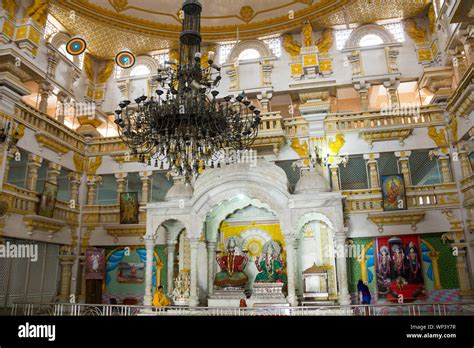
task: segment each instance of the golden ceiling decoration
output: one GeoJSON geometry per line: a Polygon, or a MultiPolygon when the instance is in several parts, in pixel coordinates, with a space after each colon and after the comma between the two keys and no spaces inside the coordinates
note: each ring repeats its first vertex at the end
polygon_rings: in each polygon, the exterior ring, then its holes
{"type": "MultiPolygon", "coordinates": [[[[217,42],[235,38],[238,27],[240,39],[261,37],[270,34],[285,32],[302,28],[306,20],[310,20],[314,29],[325,28],[345,24],[345,17],[349,23],[363,23],[392,18],[407,18],[420,14],[426,4],[423,0],[318,0],[261,0],[257,2],[249,0],[235,0],[231,2],[222,0],[212,0],[212,6],[208,6],[211,0],[201,0],[203,4],[203,11],[201,31],[205,42],[217,42]],[[291,11],[293,20],[288,15],[291,11]]],[[[52,0],[50,6],[50,13],[73,35],[80,35],[87,41],[89,50],[95,56],[102,59],[112,59],[117,52],[128,49],[138,55],[170,47],[173,41],[178,39],[181,28],[179,13],[180,1],[172,2],[158,1],[146,8],[139,7],[140,2],[133,0],[52,0]],[[75,14],[72,19],[71,10],[75,14]]]]}
{"type": "Polygon", "coordinates": [[[347,23],[368,23],[386,19],[401,18],[406,18],[420,15],[429,1],[423,0],[356,0],[345,6],[345,15],[342,8],[337,12],[322,19],[316,22],[323,27],[328,27],[347,24],[346,23],[345,17],[347,18],[347,23]]]}
{"type": "Polygon", "coordinates": [[[243,6],[240,11],[240,15],[243,21],[247,23],[251,21],[254,16],[254,12],[255,13],[251,6],[243,6]]]}
{"type": "Polygon", "coordinates": [[[128,49],[137,55],[146,53],[157,50],[168,48],[171,45],[169,40],[159,38],[155,35],[148,35],[132,32],[128,32],[119,28],[116,28],[105,23],[96,21],[87,17],[76,15],[74,20],[70,19],[70,10],[58,6],[52,5],[50,8],[50,12],[66,29],[73,36],[77,35],[83,37],[87,42],[89,52],[96,57],[102,59],[108,59],[112,58],[120,51],[128,49]]]}

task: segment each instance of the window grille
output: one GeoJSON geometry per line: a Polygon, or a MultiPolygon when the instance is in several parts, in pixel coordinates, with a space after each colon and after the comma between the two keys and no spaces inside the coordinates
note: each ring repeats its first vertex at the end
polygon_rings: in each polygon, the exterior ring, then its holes
{"type": "Polygon", "coordinates": [[[287,176],[289,184],[289,188],[290,192],[294,192],[296,184],[300,178],[300,172],[299,168],[295,167],[292,167],[292,164],[296,161],[290,160],[286,161],[281,161],[275,162],[276,165],[282,168],[285,172],[287,176]]]}
{"type": "Polygon", "coordinates": [[[70,183],[69,174],[72,172],[69,169],[62,167],[60,173],[58,177],[58,194],[57,199],[63,201],[68,202],[70,199],[70,183]]]}
{"type": "Polygon", "coordinates": [[[44,186],[47,179],[48,167],[49,162],[46,160],[44,158],[39,169],[38,170],[36,188],[36,192],[41,193],[43,192],[44,186]]]}
{"type": "Polygon", "coordinates": [[[270,49],[276,57],[280,57],[281,55],[281,49],[282,45],[281,42],[281,38],[279,35],[278,37],[274,37],[262,39],[262,40],[270,49]]]}
{"type": "Polygon", "coordinates": [[[97,196],[96,205],[106,205],[117,204],[117,183],[114,174],[105,174],[107,175],[102,175],[102,179],[97,188],[97,196]]]}
{"type": "Polygon", "coordinates": [[[343,49],[353,30],[354,29],[342,29],[340,30],[336,30],[335,32],[336,46],[338,50],[339,50],[343,49]]]}
{"type": "Polygon", "coordinates": [[[218,49],[219,47],[219,63],[222,64],[226,62],[229,55],[236,43],[237,42],[225,42],[227,43],[223,43],[219,44],[218,49]]]}
{"type": "Polygon", "coordinates": [[[398,160],[394,153],[381,153],[379,158],[377,159],[378,171],[380,176],[384,175],[388,175],[395,174],[399,173],[398,160]]]}
{"type": "Polygon", "coordinates": [[[26,184],[28,157],[28,153],[20,148],[17,153],[14,154],[13,158],[11,158],[9,162],[9,166],[8,177],[7,182],[18,187],[26,188],[26,184]]]}
{"type": "Polygon", "coordinates": [[[339,165],[339,171],[341,182],[341,190],[349,190],[366,189],[368,188],[367,167],[366,162],[362,155],[356,155],[354,156],[349,156],[349,160],[344,168],[344,165],[339,165]]]}
{"type": "Polygon", "coordinates": [[[151,180],[151,191],[150,196],[152,202],[160,201],[164,201],[164,199],[166,194],[173,184],[172,179],[167,177],[166,172],[154,171],[151,180]]]}
{"type": "Polygon", "coordinates": [[[383,25],[383,27],[389,31],[394,37],[397,42],[405,42],[405,37],[403,25],[400,21],[396,23],[392,23],[383,25]]]}
{"type": "Polygon", "coordinates": [[[424,185],[437,184],[442,182],[441,176],[438,163],[438,160],[436,156],[434,156],[430,159],[428,150],[422,150],[420,151],[412,151],[412,152],[409,158],[409,163],[411,175],[412,185],[424,185]]]}
{"type": "Polygon", "coordinates": [[[141,202],[142,190],[142,183],[140,178],[139,173],[128,173],[127,178],[127,183],[126,192],[137,192],[138,194],[138,198],[139,202],[141,202]]]}

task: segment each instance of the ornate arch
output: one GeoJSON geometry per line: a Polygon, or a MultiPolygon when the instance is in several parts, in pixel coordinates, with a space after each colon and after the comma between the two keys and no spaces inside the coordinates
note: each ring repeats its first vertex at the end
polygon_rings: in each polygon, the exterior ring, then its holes
{"type": "Polygon", "coordinates": [[[297,221],[295,228],[296,237],[299,238],[301,237],[301,234],[305,225],[313,221],[321,221],[327,224],[331,231],[333,236],[334,236],[334,224],[326,215],[319,212],[310,212],[300,217],[297,221]]]}
{"type": "MultiPolygon", "coordinates": [[[[71,37],[68,33],[64,32],[58,32],[51,40],[51,45],[57,49],[59,49],[60,46],[64,44],[65,45],[71,38],[71,37]]],[[[78,66],[80,65],[81,61],[81,60],[80,56],[73,56],[73,63],[78,66]]]]}
{"type": "Polygon", "coordinates": [[[255,39],[251,40],[242,41],[236,44],[232,49],[226,61],[233,61],[238,58],[240,54],[244,51],[248,49],[253,49],[259,52],[261,58],[266,58],[274,56],[270,49],[264,42],[260,40],[255,39]]]}
{"type": "Polygon", "coordinates": [[[379,36],[383,40],[384,44],[397,42],[393,36],[389,31],[382,26],[375,24],[366,24],[359,27],[352,32],[347,42],[345,47],[355,47],[359,46],[359,42],[365,35],[372,34],[379,36]]]}
{"type": "Polygon", "coordinates": [[[126,69],[122,69],[120,74],[120,78],[130,78],[130,74],[134,68],[138,66],[143,65],[147,67],[150,70],[151,74],[155,74],[158,70],[159,66],[158,62],[152,57],[149,55],[141,55],[136,58],[136,62],[134,66],[132,68],[126,69]]]}
{"type": "Polygon", "coordinates": [[[259,208],[263,208],[275,214],[277,213],[267,204],[257,199],[252,199],[247,196],[237,195],[223,202],[216,204],[209,212],[206,217],[206,227],[205,236],[207,241],[215,242],[217,239],[220,224],[230,215],[236,212],[249,206],[253,206],[259,208]]]}

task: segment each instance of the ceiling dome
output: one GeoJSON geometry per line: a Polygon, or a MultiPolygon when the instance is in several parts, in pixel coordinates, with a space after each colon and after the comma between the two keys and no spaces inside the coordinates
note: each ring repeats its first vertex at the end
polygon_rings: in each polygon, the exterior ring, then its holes
{"type": "Polygon", "coordinates": [[[329,192],[330,188],[324,177],[321,176],[315,169],[307,171],[303,171],[301,177],[297,183],[295,189],[295,193],[312,193],[329,192]]]}

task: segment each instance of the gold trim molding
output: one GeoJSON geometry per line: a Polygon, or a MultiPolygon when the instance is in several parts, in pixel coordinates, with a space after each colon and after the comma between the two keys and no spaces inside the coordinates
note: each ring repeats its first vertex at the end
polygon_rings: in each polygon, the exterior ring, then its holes
{"type": "Polygon", "coordinates": [[[378,230],[381,234],[383,231],[383,225],[411,225],[413,231],[416,231],[416,225],[425,218],[426,211],[400,211],[392,212],[388,212],[374,213],[368,213],[367,219],[371,221],[378,226],[378,230]]]}
{"type": "Polygon", "coordinates": [[[108,235],[115,237],[143,237],[146,232],[146,224],[129,224],[125,225],[117,224],[107,225],[103,227],[108,235]]]}
{"type": "Polygon", "coordinates": [[[405,139],[412,134],[413,130],[412,128],[410,129],[392,129],[388,130],[370,131],[364,131],[360,133],[360,138],[368,142],[369,146],[373,146],[373,142],[380,141],[394,140],[398,140],[402,146],[405,139]]]}
{"type": "Polygon", "coordinates": [[[52,239],[55,233],[61,230],[66,224],[64,221],[58,220],[36,215],[25,215],[23,220],[28,230],[28,235],[31,236],[34,231],[40,231],[47,232],[50,239],[52,239]]]}

